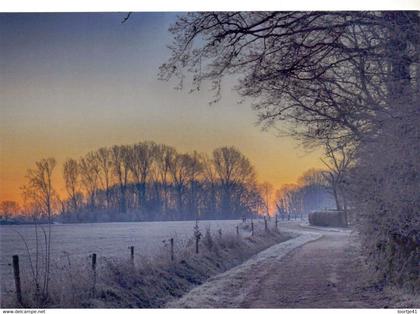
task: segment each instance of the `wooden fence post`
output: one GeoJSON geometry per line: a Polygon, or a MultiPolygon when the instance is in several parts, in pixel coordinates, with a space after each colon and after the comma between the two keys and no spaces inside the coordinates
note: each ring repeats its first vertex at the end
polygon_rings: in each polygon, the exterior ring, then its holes
{"type": "Polygon", "coordinates": [[[278,229],[278,216],[276,213],[275,220],[275,228],[277,232],[278,229]]]}
{"type": "Polygon", "coordinates": [[[268,231],[267,219],[265,215],[264,217],[264,222],[265,228],[265,232],[269,232],[268,231]]]}
{"type": "Polygon", "coordinates": [[[239,227],[237,224],[236,229],[236,233],[238,237],[239,235],[239,227]]]}
{"type": "Polygon", "coordinates": [[[221,239],[222,237],[222,229],[218,229],[219,238],[221,239]]]}
{"type": "Polygon", "coordinates": [[[171,261],[174,261],[174,240],[172,237],[170,240],[170,247],[171,245],[170,249],[171,251],[170,250],[171,256],[171,261]]]}
{"type": "Polygon", "coordinates": [[[130,246],[129,249],[130,247],[130,259],[132,264],[134,265],[134,246],[130,246]]]}
{"type": "Polygon", "coordinates": [[[198,220],[196,220],[196,223],[194,229],[194,234],[196,241],[196,254],[200,253],[199,252],[199,241],[201,237],[202,234],[201,233],[199,229],[198,222],[198,220]]]}
{"type": "Polygon", "coordinates": [[[254,224],[252,219],[251,222],[251,235],[254,236],[254,224]]]}
{"type": "Polygon", "coordinates": [[[13,255],[13,266],[15,283],[16,291],[16,295],[18,303],[22,304],[22,296],[21,287],[20,274],[19,263],[19,259],[18,255],[13,255]]]}
{"type": "Polygon", "coordinates": [[[96,253],[93,253],[92,256],[92,269],[95,273],[96,271],[96,253]]]}
{"type": "Polygon", "coordinates": [[[93,280],[92,291],[92,295],[95,295],[96,287],[96,256],[97,258],[96,253],[93,253],[91,257],[92,259],[92,265],[91,265],[93,273],[93,280]]]}

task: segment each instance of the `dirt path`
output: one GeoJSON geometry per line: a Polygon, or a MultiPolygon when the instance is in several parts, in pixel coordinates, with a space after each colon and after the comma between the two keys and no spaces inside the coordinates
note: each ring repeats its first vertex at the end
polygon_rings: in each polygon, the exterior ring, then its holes
{"type": "Polygon", "coordinates": [[[272,258],[260,258],[254,262],[213,278],[207,283],[194,289],[184,297],[167,307],[218,308],[379,308],[395,306],[396,300],[368,285],[366,279],[366,274],[360,259],[357,247],[353,244],[354,240],[349,232],[319,231],[294,225],[289,228],[293,230],[317,232],[321,237],[314,241],[306,242],[288,250],[282,257],[278,246],[277,252],[268,253],[272,258]],[[276,253],[279,258],[273,258],[276,253]]]}

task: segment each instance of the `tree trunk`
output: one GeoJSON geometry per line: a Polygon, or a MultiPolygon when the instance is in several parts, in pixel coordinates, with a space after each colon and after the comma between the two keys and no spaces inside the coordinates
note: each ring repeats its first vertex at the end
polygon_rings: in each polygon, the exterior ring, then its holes
{"type": "Polygon", "coordinates": [[[336,203],[336,207],[338,211],[341,210],[340,202],[339,200],[337,188],[337,184],[336,183],[332,183],[332,185],[333,195],[336,203]]]}

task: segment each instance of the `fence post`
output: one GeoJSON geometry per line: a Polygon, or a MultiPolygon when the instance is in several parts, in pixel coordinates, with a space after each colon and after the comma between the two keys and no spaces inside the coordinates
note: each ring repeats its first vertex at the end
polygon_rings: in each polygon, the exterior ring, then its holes
{"type": "Polygon", "coordinates": [[[251,221],[251,235],[254,236],[254,224],[252,218],[251,221]]]}
{"type": "Polygon", "coordinates": [[[96,256],[97,258],[96,253],[93,253],[91,257],[92,259],[92,265],[91,265],[93,273],[93,280],[92,291],[92,295],[95,295],[96,287],[96,256]]]}
{"type": "Polygon", "coordinates": [[[278,229],[278,216],[276,213],[275,220],[275,228],[277,232],[278,229]]]}
{"type": "Polygon", "coordinates": [[[201,233],[199,229],[198,222],[198,220],[196,220],[196,223],[194,229],[194,235],[196,239],[196,254],[200,253],[199,252],[199,241],[201,237],[201,233]]]}
{"type": "Polygon", "coordinates": [[[199,236],[196,236],[196,240],[195,247],[196,254],[199,254],[199,236]]]}
{"type": "Polygon", "coordinates": [[[219,238],[221,239],[222,237],[222,229],[218,229],[219,238]]]}
{"type": "Polygon", "coordinates": [[[132,264],[134,265],[134,246],[130,246],[129,249],[130,247],[130,259],[132,264]]]}
{"type": "Polygon", "coordinates": [[[96,271],[96,253],[93,253],[92,256],[92,269],[95,273],[96,271]]]}
{"type": "Polygon", "coordinates": [[[269,232],[268,231],[267,219],[265,215],[264,217],[264,222],[265,228],[265,232],[269,232]]]}
{"type": "Polygon", "coordinates": [[[236,233],[238,237],[239,235],[239,227],[237,224],[236,229],[236,233]]]}
{"type": "Polygon", "coordinates": [[[170,248],[171,252],[170,250],[171,256],[171,261],[174,261],[174,240],[172,237],[170,240],[170,248]]]}
{"type": "Polygon", "coordinates": [[[20,274],[19,263],[19,259],[18,255],[13,255],[13,266],[15,283],[17,300],[21,305],[22,303],[22,298],[21,287],[20,274]]]}

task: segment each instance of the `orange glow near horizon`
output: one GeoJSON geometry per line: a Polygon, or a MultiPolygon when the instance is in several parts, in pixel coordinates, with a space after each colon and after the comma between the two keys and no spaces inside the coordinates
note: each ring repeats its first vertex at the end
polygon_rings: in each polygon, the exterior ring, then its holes
{"type": "MultiPolygon", "coordinates": [[[[163,143],[174,146],[181,152],[193,151],[194,149],[211,155],[211,151],[217,147],[227,145],[233,145],[240,149],[250,160],[256,169],[257,173],[258,182],[269,182],[273,185],[274,191],[286,184],[293,183],[308,169],[313,168],[319,168],[323,166],[319,161],[320,152],[313,152],[306,156],[301,149],[295,147],[296,144],[290,139],[284,139],[280,140],[272,135],[267,133],[261,133],[261,137],[273,142],[271,146],[265,146],[267,142],[258,145],[254,145],[253,141],[248,142],[244,140],[240,145],[228,141],[224,142],[230,135],[220,139],[220,144],[207,147],[206,143],[192,137],[190,137],[191,146],[180,141],[177,146],[177,141],[161,141],[154,139],[157,143],[163,143]],[[197,145],[193,145],[195,139],[197,145]],[[277,139],[278,145],[275,144],[277,139]]],[[[21,204],[22,200],[20,188],[25,184],[25,177],[27,169],[32,168],[35,162],[42,158],[52,157],[56,158],[57,162],[53,177],[56,190],[62,198],[66,197],[62,172],[63,162],[68,158],[73,158],[77,159],[89,151],[96,150],[100,146],[93,146],[89,150],[71,149],[67,146],[63,146],[63,149],[54,150],[45,148],[41,151],[37,151],[30,148],[26,149],[22,147],[15,150],[23,150],[18,154],[14,155],[10,153],[2,153],[0,177],[1,186],[0,195],[0,201],[9,200],[14,200],[21,204]]],[[[110,146],[116,144],[131,144],[137,142],[136,141],[122,142],[104,142],[102,146],[110,146]]],[[[137,141],[146,140],[150,140],[150,138],[142,138],[137,141]]],[[[257,135],[259,130],[254,130],[257,135]]],[[[22,140],[23,144],[26,142],[22,140]]]]}

